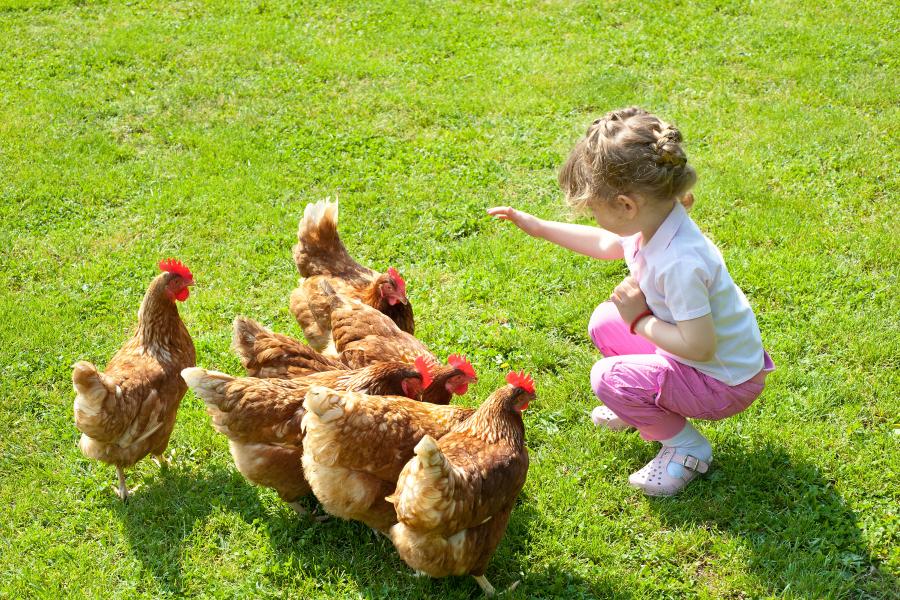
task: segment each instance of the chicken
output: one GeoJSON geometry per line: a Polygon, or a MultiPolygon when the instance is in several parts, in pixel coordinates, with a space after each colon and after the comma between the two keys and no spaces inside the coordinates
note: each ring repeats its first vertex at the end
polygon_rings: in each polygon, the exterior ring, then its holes
{"type": "Polygon", "coordinates": [[[303,435],[300,422],[305,413],[303,403],[306,392],[311,385],[327,385],[333,389],[358,391],[362,393],[400,395],[418,399],[432,380],[425,361],[420,361],[413,367],[400,363],[380,363],[358,370],[315,373],[305,378],[290,380],[232,376],[195,367],[184,369],[182,376],[194,393],[204,401],[216,430],[228,437],[230,451],[238,469],[244,477],[255,484],[274,489],[282,500],[300,514],[305,512],[298,500],[311,491],[302,471],[303,435]]]}
{"type": "Polygon", "coordinates": [[[73,366],[72,380],[76,395],[74,403],[75,426],[81,431],[80,448],[85,456],[116,466],[119,482],[117,494],[124,502],[129,496],[124,470],[151,453],[161,461],[175,423],[177,410],[187,387],[180,375],[181,370],[195,364],[195,349],[191,338],[180,317],[176,303],[187,299],[194,279],[189,269],[176,260],[168,259],[158,265],[163,272],[152,281],[139,309],[136,333],[116,352],[102,373],[90,362],[80,361],[73,366]]]}
{"type": "Polygon", "coordinates": [[[369,396],[352,392],[338,391],[314,385],[306,394],[302,427],[305,432],[303,462],[304,473],[315,495],[327,512],[345,519],[358,520],[385,534],[396,521],[395,509],[384,497],[394,491],[401,469],[413,457],[413,449],[424,435],[439,437],[474,413],[473,409],[455,406],[434,405],[393,396],[369,396]]]}
{"type": "Polygon", "coordinates": [[[304,376],[316,372],[341,370],[350,368],[340,360],[323,355],[307,345],[285,335],[272,332],[253,320],[239,316],[234,319],[232,348],[238,355],[249,376],[258,377],[292,378],[304,376]]]}
{"type": "Polygon", "coordinates": [[[416,357],[424,355],[436,360],[426,345],[412,335],[402,330],[384,314],[361,302],[338,292],[325,280],[318,283],[320,293],[315,306],[309,307],[316,312],[316,318],[332,331],[334,347],[343,361],[354,367],[359,367],[381,360],[398,360],[411,363],[416,357]]]}
{"type": "MultiPolygon", "coordinates": [[[[307,376],[313,372],[330,371],[350,368],[343,360],[326,356],[317,352],[305,344],[285,335],[274,333],[252,320],[244,317],[237,317],[234,322],[234,331],[232,347],[239,356],[249,376],[288,379],[307,376]]],[[[470,383],[477,381],[477,375],[471,363],[463,356],[454,354],[449,357],[447,365],[440,365],[429,353],[417,357],[406,364],[415,366],[420,358],[428,361],[434,383],[424,390],[421,400],[436,404],[448,404],[453,395],[465,395],[470,383]]],[[[374,362],[356,360],[354,365],[358,368],[383,361],[374,362]]],[[[363,354],[352,354],[358,358],[363,354]]]]}
{"type": "Polygon", "coordinates": [[[495,591],[484,575],[487,564],[504,534],[514,503],[526,480],[529,460],[524,444],[524,426],[521,413],[534,397],[534,381],[523,373],[509,373],[507,379],[508,385],[494,392],[473,415],[435,442],[434,436],[425,435],[414,448],[415,456],[408,462],[399,476],[396,489],[386,500],[394,505],[399,522],[390,529],[390,536],[402,559],[415,570],[435,577],[472,574],[488,596],[495,591]]]}
{"type": "Polygon", "coordinates": [[[412,307],[407,297],[405,282],[394,267],[389,267],[385,273],[378,273],[357,263],[349,254],[340,239],[337,231],[338,203],[325,200],[307,205],[298,228],[298,241],[293,250],[295,263],[303,279],[290,296],[290,308],[301,327],[309,344],[318,351],[325,351],[330,347],[331,335],[327,322],[316,318],[316,313],[312,309],[318,300],[320,281],[327,281],[337,290],[374,308],[386,315],[403,331],[414,333],[414,321],[412,307]]]}
{"type": "MultiPolygon", "coordinates": [[[[454,395],[466,395],[469,384],[477,381],[477,375],[472,365],[464,356],[453,354],[448,357],[448,364],[442,365],[432,362],[428,362],[433,381],[423,392],[421,400],[428,403],[444,405],[449,404],[454,395]]],[[[415,360],[427,360],[427,357],[420,357],[415,360]]]]}
{"type": "MultiPolygon", "coordinates": [[[[437,360],[426,345],[412,335],[401,330],[386,316],[366,305],[336,292],[327,282],[320,282],[322,296],[327,300],[319,309],[325,313],[333,333],[336,349],[342,362],[356,368],[384,360],[412,363],[419,357],[424,357],[430,362],[436,364],[437,360]]],[[[464,395],[471,382],[477,381],[477,376],[470,362],[463,356],[454,354],[448,357],[448,368],[436,368],[434,374],[435,384],[426,391],[425,401],[440,404],[449,403],[452,395],[464,395]]]]}

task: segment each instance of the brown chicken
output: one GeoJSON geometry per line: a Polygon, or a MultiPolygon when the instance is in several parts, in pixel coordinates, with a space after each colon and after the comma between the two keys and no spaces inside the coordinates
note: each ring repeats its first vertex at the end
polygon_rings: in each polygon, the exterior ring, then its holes
{"type": "Polygon", "coordinates": [[[402,330],[386,315],[359,301],[338,292],[326,281],[319,281],[320,294],[315,305],[310,307],[316,314],[316,318],[331,330],[335,349],[343,361],[353,367],[360,367],[381,360],[397,360],[410,363],[416,358],[423,355],[436,360],[426,345],[412,335],[402,330]]]}
{"type": "Polygon", "coordinates": [[[414,333],[414,321],[412,307],[406,295],[406,284],[395,268],[391,267],[384,273],[378,273],[357,263],[350,255],[341,241],[337,231],[338,202],[321,201],[307,205],[298,228],[298,241],[293,250],[294,259],[299,272],[304,279],[290,296],[290,308],[301,327],[309,344],[318,351],[328,351],[331,341],[331,334],[327,321],[318,318],[313,308],[318,301],[320,281],[328,281],[333,288],[378,310],[387,316],[403,330],[414,333]]]}
{"type": "Polygon", "coordinates": [[[399,476],[396,491],[386,499],[394,505],[399,523],[390,528],[390,536],[403,560],[415,570],[435,577],[472,574],[487,595],[493,595],[494,589],[484,576],[487,564],[504,534],[514,503],[526,480],[529,460],[524,444],[524,426],[521,413],[535,397],[533,380],[522,372],[507,375],[508,385],[494,392],[469,419],[456,425],[436,442],[433,436],[424,436],[414,449],[415,455],[407,464],[399,476]]]}
{"type": "Polygon", "coordinates": [[[454,395],[466,395],[470,383],[477,382],[477,375],[471,363],[463,356],[454,354],[448,357],[448,364],[444,365],[428,361],[427,357],[418,357],[415,362],[424,361],[428,362],[433,381],[423,392],[421,400],[428,403],[444,405],[449,404],[454,395]]]}
{"type": "Polygon", "coordinates": [[[385,534],[396,521],[395,508],[384,500],[396,487],[398,477],[403,467],[413,457],[413,449],[424,435],[440,437],[452,427],[468,418],[475,410],[463,407],[434,405],[393,396],[369,396],[314,386],[307,393],[304,405],[306,412],[302,424],[305,433],[303,461],[304,473],[315,495],[327,512],[345,519],[358,520],[385,534]]]}
{"type": "MultiPolygon", "coordinates": [[[[232,347],[239,356],[249,376],[288,379],[307,376],[313,372],[332,371],[351,368],[342,359],[329,357],[317,352],[307,345],[287,336],[272,332],[253,320],[243,317],[237,317],[234,322],[234,331],[232,347]]],[[[439,364],[429,353],[405,364],[415,367],[420,359],[426,360],[434,382],[424,390],[421,400],[436,404],[448,404],[454,395],[465,395],[470,383],[477,381],[477,375],[471,364],[464,356],[450,355],[447,366],[439,364]]],[[[354,361],[356,369],[380,362],[354,361]]],[[[382,317],[378,311],[372,311],[382,317]]]]}
{"type": "Polygon", "coordinates": [[[258,323],[248,318],[239,316],[234,319],[232,348],[240,358],[249,376],[267,378],[271,377],[286,379],[305,376],[316,372],[344,370],[350,368],[340,360],[323,355],[307,345],[288,336],[272,332],[258,323]]]}
{"type": "Polygon", "coordinates": [[[116,353],[101,374],[92,363],[81,361],[74,365],[72,377],[76,395],[74,406],[75,425],[82,433],[80,447],[84,455],[116,466],[119,482],[116,494],[124,501],[129,495],[124,470],[151,453],[161,461],[175,423],[177,410],[187,387],[180,375],[181,369],[195,365],[195,349],[191,338],[180,317],[176,302],[187,300],[193,280],[191,272],[178,261],[170,259],[160,262],[159,267],[163,272],[152,281],[139,309],[136,332],[116,353]]]}
{"type": "MultiPolygon", "coordinates": [[[[383,314],[362,303],[338,293],[326,282],[321,282],[320,286],[324,300],[318,309],[327,313],[327,320],[332,330],[336,347],[341,361],[354,368],[362,367],[378,361],[387,360],[411,363],[422,356],[432,364],[439,363],[426,345],[412,335],[401,330],[383,314]]],[[[448,359],[448,368],[434,367],[435,384],[426,391],[425,401],[440,404],[448,404],[453,394],[462,395],[466,393],[469,384],[477,380],[476,372],[469,361],[463,356],[453,354],[448,359]]]]}
{"type": "Polygon", "coordinates": [[[274,489],[280,498],[301,514],[306,513],[298,499],[311,491],[302,471],[303,437],[301,421],[305,413],[303,403],[306,392],[311,385],[328,385],[331,389],[350,390],[370,394],[403,395],[417,400],[432,380],[426,364],[421,361],[414,367],[400,363],[381,363],[359,370],[316,373],[301,379],[263,379],[251,377],[234,377],[218,372],[195,367],[183,370],[182,376],[194,393],[204,401],[215,428],[229,439],[229,447],[236,466],[243,476],[255,484],[274,489]]]}

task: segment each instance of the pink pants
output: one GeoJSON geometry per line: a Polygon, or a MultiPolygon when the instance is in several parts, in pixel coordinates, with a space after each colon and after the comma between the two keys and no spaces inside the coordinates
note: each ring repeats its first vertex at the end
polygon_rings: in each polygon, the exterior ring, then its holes
{"type": "Polygon", "coordinates": [[[748,381],[734,386],[730,386],[689,366],[657,353],[656,346],[644,338],[630,333],[629,327],[621,318],[616,307],[610,302],[604,302],[595,309],[590,321],[588,331],[593,343],[606,357],[594,364],[591,373],[591,386],[598,398],[622,420],[639,430],[642,438],[649,440],[663,440],[673,437],[685,427],[686,417],[713,420],[723,419],[745,410],[762,392],[766,374],[775,368],[767,352],[763,369],[748,381]]]}

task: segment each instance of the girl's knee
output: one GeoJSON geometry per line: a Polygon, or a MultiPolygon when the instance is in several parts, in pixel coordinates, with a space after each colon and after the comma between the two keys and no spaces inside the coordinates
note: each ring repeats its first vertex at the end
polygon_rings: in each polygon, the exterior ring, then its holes
{"type": "Polygon", "coordinates": [[[611,380],[611,375],[613,367],[617,360],[613,357],[608,357],[597,361],[592,367],[590,375],[591,387],[595,395],[602,399],[607,396],[609,391],[615,389],[615,386],[611,380]]]}
{"type": "Polygon", "coordinates": [[[602,303],[595,308],[590,318],[588,328],[588,336],[598,348],[602,350],[601,344],[604,337],[604,332],[609,330],[611,326],[620,320],[618,310],[612,302],[607,301],[602,303]]]}

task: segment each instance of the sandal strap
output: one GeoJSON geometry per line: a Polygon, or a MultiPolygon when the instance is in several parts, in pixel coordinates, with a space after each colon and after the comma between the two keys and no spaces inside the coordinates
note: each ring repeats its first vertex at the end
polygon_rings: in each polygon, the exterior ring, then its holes
{"type": "Polygon", "coordinates": [[[690,470],[699,473],[706,473],[709,467],[708,463],[692,455],[684,455],[675,453],[670,460],[677,463],[690,470]]]}

